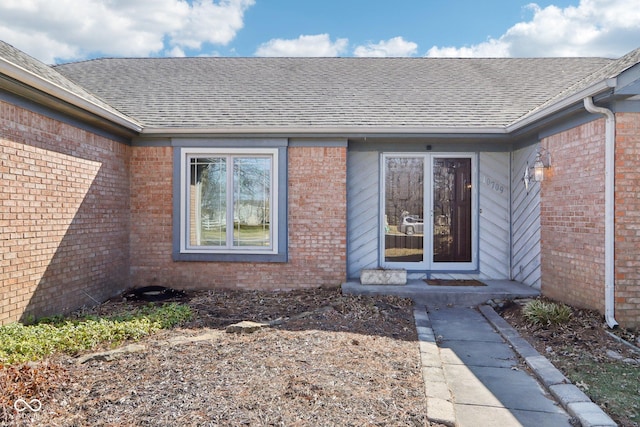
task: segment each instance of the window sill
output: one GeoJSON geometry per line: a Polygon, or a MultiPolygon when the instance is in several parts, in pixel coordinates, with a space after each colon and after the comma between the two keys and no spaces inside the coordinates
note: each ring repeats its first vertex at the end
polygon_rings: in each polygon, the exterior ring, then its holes
{"type": "Polygon", "coordinates": [[[236,262],[259,263],[284,263],[288,261],[286,254],[267,254],[215,253],[187,253],[173,252],[173,260],[177,262],[236,262]]]}

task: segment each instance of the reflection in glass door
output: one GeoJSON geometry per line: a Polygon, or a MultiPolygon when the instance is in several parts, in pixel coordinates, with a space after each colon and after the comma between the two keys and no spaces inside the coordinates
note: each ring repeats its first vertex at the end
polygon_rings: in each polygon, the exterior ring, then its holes
{"type": "Polygon", "coordinates": [[[383,155],[384,182],[382,194],[383,212],[382,225],[383,247],[383,266],[404,268],[416,270],[434,269],[443,270],[468,270],[473,267],[474,260],[473,241],[473,204],[472,191],[473,157],[468,155],[402,154],[383,155]]]}
{"type": "Polygon", "coordinates": [[[384,162],[384,259],[385,263],[407,263],[420,263],[424,261],[424,192],[425,161],[424,157],[395,156],[393,157],[385,157],[384,162]]]}
{"type": "Polygon", "coordinates": [[[434,158],[433,165],[433,262],[471,262],[472,258],[471,195],[471,158],[434,158]]]}

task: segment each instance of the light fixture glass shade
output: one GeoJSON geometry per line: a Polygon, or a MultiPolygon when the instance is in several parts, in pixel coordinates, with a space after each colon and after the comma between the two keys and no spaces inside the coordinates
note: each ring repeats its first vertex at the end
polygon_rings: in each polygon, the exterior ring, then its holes
{"type": "Polygon", "coordinates": [[[522,180],[523,180],[527,193],[528,193],[531,182],[531,176],[529,172],[529,169],[528,164],[527,167],[525,169],[524,175],[522,180]]]}
{"type": "Polygon", "coordinates": [[[544,166],[543,162],[539,159],[537,159],[534,164],[534,170],[533,179],[538,182],[542,182],[544,178],[544,166]]]}

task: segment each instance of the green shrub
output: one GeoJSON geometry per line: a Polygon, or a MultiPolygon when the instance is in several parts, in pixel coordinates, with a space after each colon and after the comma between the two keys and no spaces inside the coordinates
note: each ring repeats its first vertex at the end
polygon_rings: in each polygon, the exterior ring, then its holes
{"type": "Polygon", "coordinates": [[[548,302],[541,300],[534,300],[527,303],[523,308],[523,315],[531,324],[536,325],[546,326],[562,324],[568,322],[572,316],[572,312],[570,307],[564,304],[560,304],[552,302],[548,302]]]}
{"type": "Polygon", "coordinates": [[[80,318],[66,318],[58,317],[43,319],[34,325],[26,325],[15,323],[0,327],[0,364],[12,364],[41,359],[46,356],[58,352],[73,354],[93,348],[102,343],[108,343],[115,345],[127,340],[138,340],[161,329],[167,329],[189,320],[193,316],[189,306],[170,303],[160,307],[149,305],[130,312],[108,317],[89,316],[80,318]]]}

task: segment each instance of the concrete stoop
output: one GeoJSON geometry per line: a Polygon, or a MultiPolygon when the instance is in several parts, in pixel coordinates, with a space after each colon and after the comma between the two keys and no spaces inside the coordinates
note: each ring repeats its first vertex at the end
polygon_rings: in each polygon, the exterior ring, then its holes
{"type": "Polygon", "coordinates": [[[486,303],[488,300],[497,299],[505,300],[519,298],[533,298],[539,296],[539,291],[516,281],[502,280],[493,280],[481,281],[487,286],[436,286],[428,285],[422,280],[410,280],[404,285],[363,285],[358,281],[349,281],[342,284],[342,293],[357,295],[392,295],[405,298],[410,298],[417,303],[432,306],[464,306],[468,307],[486,303]]]}

